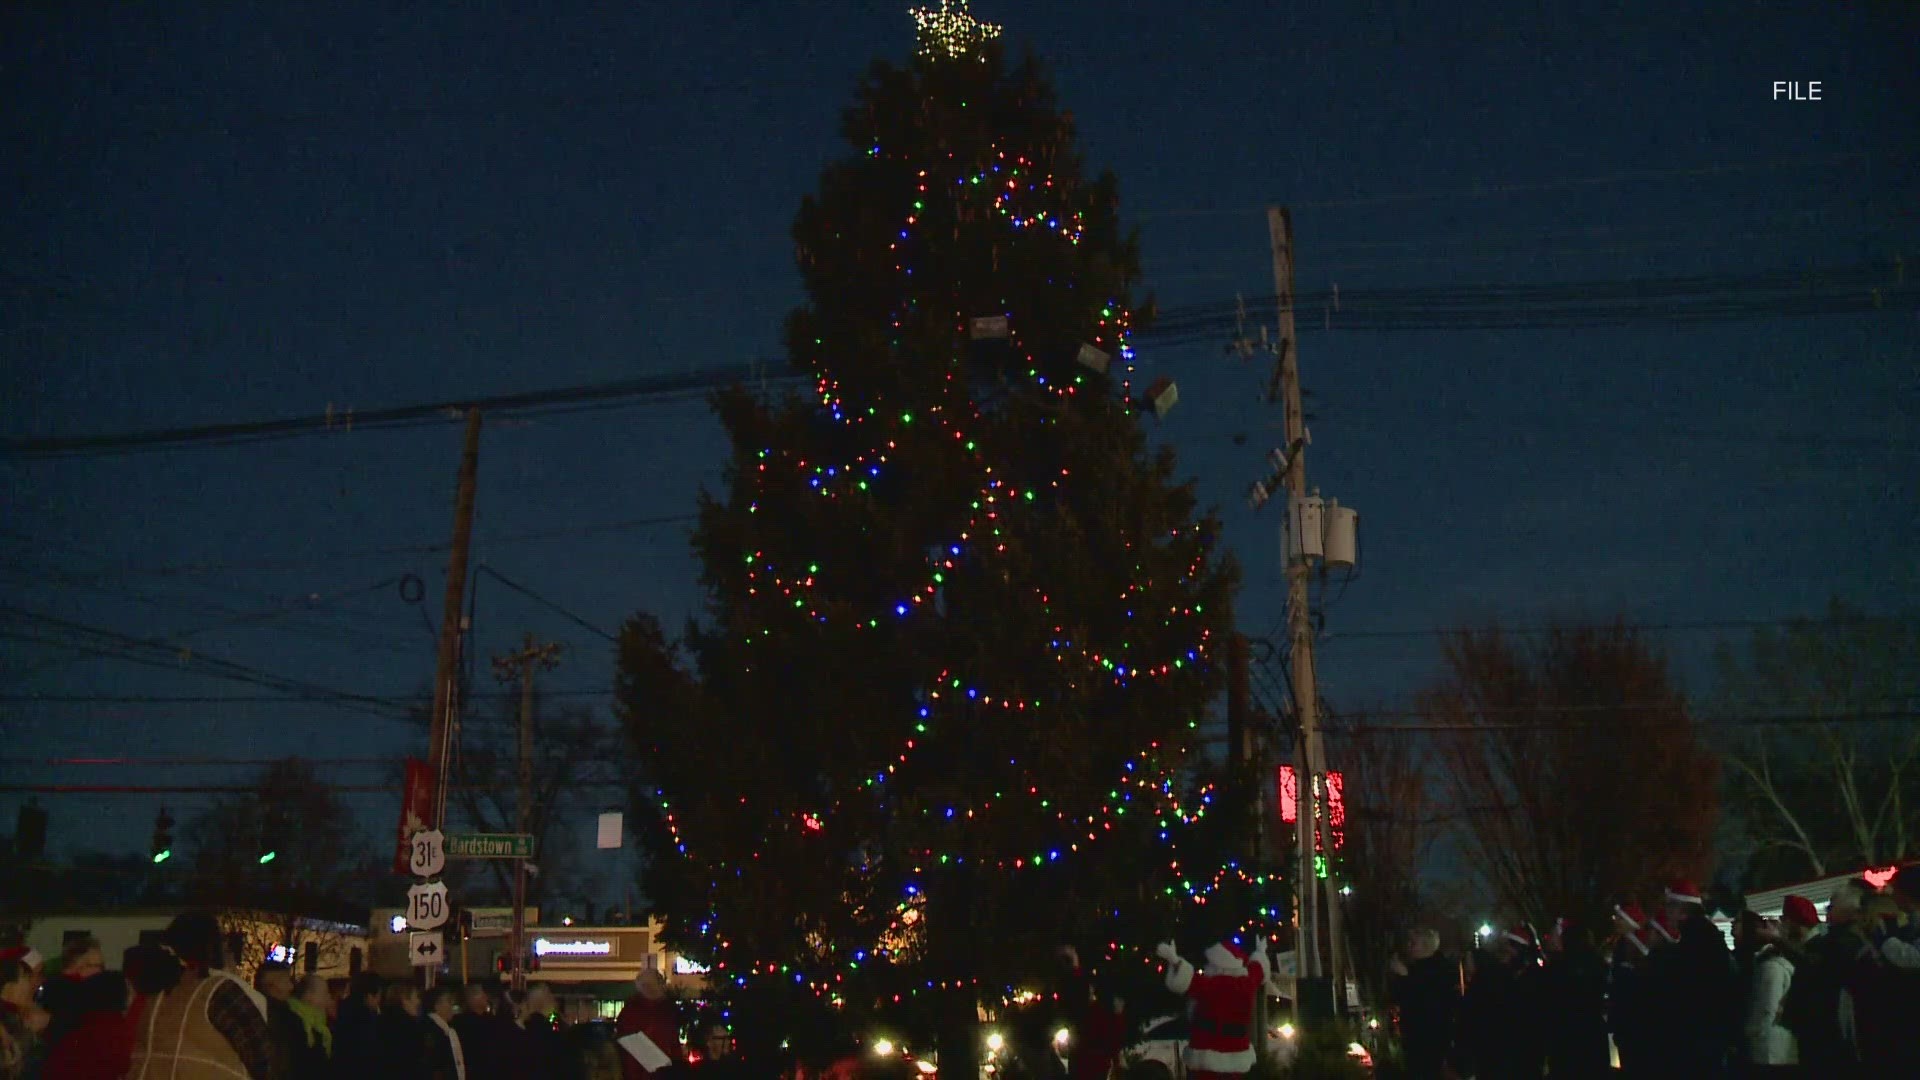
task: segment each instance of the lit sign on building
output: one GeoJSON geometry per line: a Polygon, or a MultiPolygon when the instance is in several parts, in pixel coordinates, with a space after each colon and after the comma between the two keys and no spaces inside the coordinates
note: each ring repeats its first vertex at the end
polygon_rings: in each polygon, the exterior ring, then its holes
{"type": "Polygon", "coordinates": [[[676,956],[673,963],[674,973],[682,975],[702,975],[707,974],[709,969],[690,960],[683,956],[676,956]]]}
{"type": "Polygon", "coordinates": [[[554,941],[541,937],[534,942],[534,952],[536,956],[610,957],[616,954],[613,941],[574,940],[564,941],[554,941]]]}
{"type": "Polygon", "coordinates": [[[267,951],[266,958],[267,962],[277,964],[292,963],[292,952],[284,945],[274,945],[267,951]]]}

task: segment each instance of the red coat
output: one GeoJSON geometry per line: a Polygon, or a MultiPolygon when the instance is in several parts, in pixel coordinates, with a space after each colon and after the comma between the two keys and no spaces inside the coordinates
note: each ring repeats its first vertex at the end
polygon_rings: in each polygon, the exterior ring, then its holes
{"type": "Polygon", "coordinates": [[[45,1060],[42,1075],[48,1080],[121,1080],[130,1070],[136,1032],[135,1016],[116,1012],[91,1012],[82,1017],[76,1026],[59,1040],[45,1060]]]}
{"type": "MultiPolygon", "coordinates": [[[[685,1064],[685,1053],[679,1039],[679,1016],[674,1002],[667,998],[649,1000],[637,994],[625,1003],[616,1022],[616,1038],[640,1031],[676,1064],[685,1064]]],[[[625,1080],[645,1080],[649,1075],[630,1054],[622,1047],[619,1051],[625,1080]]]]}
{"type": "Polygon", "coordinates": [[[1198,973],[1184,960],[1171,966],[1167,978],[1169,988],[1188,997],[1191,1012],[1189,1042],[1184,1058],[1189,1071],[1219,1073],[1246,1073],[1255,1063],[1253,1023],[1257,998],[1266,982],[1266,966],[1257,960],[1243,964],[1213,956],[1217,950],[1209,950],[1209,968],[1198,973]]]}

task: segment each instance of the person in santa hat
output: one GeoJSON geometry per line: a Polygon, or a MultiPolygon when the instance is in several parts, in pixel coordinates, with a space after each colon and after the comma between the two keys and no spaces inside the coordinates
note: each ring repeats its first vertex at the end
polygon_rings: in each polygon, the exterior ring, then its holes
{"type": "Polygon", "coordinates": [[[1606,1013],[1609,966],[1590,928],[1580,920],[1560,919],[1555,922],[1554,937],[1558,943],[1549,953],[1539,979],[1548,1074],[1559,1080],[1571,1077],[1603,1077],[1611,1071],[1606,1013]]]}
{"type": "Polygon", "coordinates": [[[1191,1016],[1189,1042],[1183,1057],[1190,1077],[1201,1080],[1216,1076],[1244,1076],[1257,1060],[1253,1046],[1256,999],[1265,987],[1273,967],[1258,944],[1251,953],[1232,940],[1224,940],[1206,948],[1204,969],[1198,971],[1178,954],[1173,942],[1162,942],[1155,951],[1167,964],[1166,985],[1171,991],[1189,999],[1191,1016]]]}
{"type": "Polygon", "coordinates": [[[1678,1075],[1699,1076],[1719,1075],[1739,1037],[1741,1020],[1734,965],[1724,936],[1706,915],[1700,889],[1688,881],[1676,881],[1665,891],[1666,919],[1654,924],[1660,936],[1672,942],[1656,951],[1653,966],[1659,998],[1659,1051],[1678,1075]]]}
{"type": "Polygon", "coordinates": [[[1454,1063],[1458,1074],[1491,1080],[1541,1076],[1544,1068],[1544,1048],[1537,981],[1539,969],[1536,936],[1523,924],[1491,937],[1476,958],[1475,973],[1462,1001],[1454,1063]]]}
{"type": "Polygon", "coordinates": [[[1656,934],[1650,918],[1636,901],[1628,900],[1614,907],[1614,925],[1618,936],[1613,949],[1610,967],[1608,995],[1608,1019],[1614,1045],[1618,1052],[1622,1072],[1628,1076],[1647,1075],[1654,1069],[1650,1047],[1655,1026],[1649,972],[1651,948],[1648,939],[1656,934]]]}

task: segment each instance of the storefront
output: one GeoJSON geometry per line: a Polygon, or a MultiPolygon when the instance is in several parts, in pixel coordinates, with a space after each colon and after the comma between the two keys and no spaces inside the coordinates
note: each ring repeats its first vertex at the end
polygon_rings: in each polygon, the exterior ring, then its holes
{"type": "MultiPolygon", "coordinates": [[[[616,1016],[620,1005],[634,993],[633,982],[643,969],[661,972],[675,991],[689,998],[701,994],[705,988],[704,970],[666,949],[659,940],[659,921],[630,926],[531,925],[527,930],[530,979],[547,984],[575,1017],[616,1016]]],[[[499,909],[476,909],[473,935],[465,941],[448,940],[449,956],[441,975],[450,980],[498,985],[506,976],[510,951],[510,913],[502,919],[499,909]]],[[[407,973],[405,919],[384,908],[376,914],[384,920],[373,951],[375,969],[393,978],[407,973]]]]}

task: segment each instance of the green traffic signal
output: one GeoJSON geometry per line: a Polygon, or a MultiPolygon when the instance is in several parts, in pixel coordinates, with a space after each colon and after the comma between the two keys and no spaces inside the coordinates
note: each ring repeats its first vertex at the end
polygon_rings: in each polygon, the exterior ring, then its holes
{"type": "Polygon", "coordinates": [[[159,864],[168,860],[172,854],[170,849],[167,849],[156,852],[152,857],[153,864],[159,864]]]}
{"type": "Polygon", "coordinates": [[[277,856],[277,852],[269,851],[259,857],[258,862],[263,865],[271,862],[275,860],[277,856]]]}

